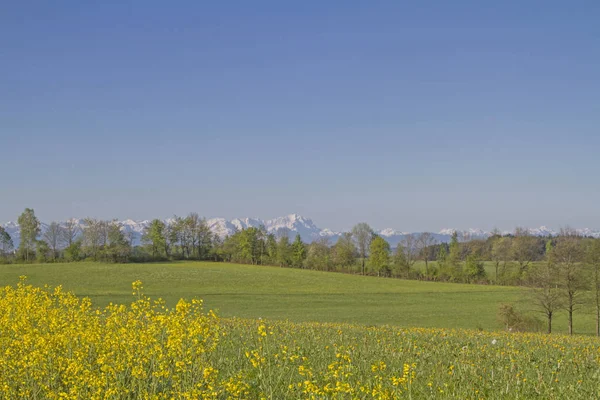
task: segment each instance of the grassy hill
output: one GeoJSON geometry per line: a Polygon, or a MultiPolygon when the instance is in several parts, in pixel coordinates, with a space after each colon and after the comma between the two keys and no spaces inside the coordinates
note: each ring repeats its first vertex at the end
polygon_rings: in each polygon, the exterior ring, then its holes
{"type": "MultiPolygon", "coordinates": [[[[206,308],[214,309],[223,317],[286,319],[292,321],[339,322],[369,325],[391,325],[403,327],[420,327],[501,329],[496,317],[499,304],[507,302],[518,302],[522,297],[520,288],[411,281],[272,267],[200,262],[176,262],[144,264],[113,264],[85,263],[0,266],[0,285],[15,285],[20,275],[27,275],[30,283],[37,285],[60,285],[78,295],[90,297],[95,305],[104,306],[110,302],[127,303],[131,301],[131,282],[139,279],[144,283],[145,293],[153,298],[162,297],[172,306],[180,298],[204,298],[206,308]]],[[[595,327],[591,310],[581,310],[575,317],[575,330],[579,333],[592,333],[595,327]]],[[[559,315],[555,324],[555,332],[566,332],[565,315],[559,315]]]]}

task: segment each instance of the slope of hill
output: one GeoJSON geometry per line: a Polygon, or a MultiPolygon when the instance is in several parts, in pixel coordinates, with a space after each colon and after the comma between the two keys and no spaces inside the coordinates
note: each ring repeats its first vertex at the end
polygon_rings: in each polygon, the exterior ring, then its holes
{"type": "MultiPolygon", "coordinates": [[[[467,328],[502,329],[496,315],[500,303],[519,302],[523,297],[520,288],[500,286],[428,282],[371,277],[298,269],[205,262],[174,262],[176,263],[116,264],[84,263],[28,265],[6,265],[0,268],[0,283],[15,284],[21,275],[26,275],[32,284],[40,286],[47,284],[55,286],[60,284],[79,295],[89,296],[96,305],[104,306],[110,302],[125,303],[131,300],[131,282],[139,279],[143,282],[146,294],[154,298],[164,298],[169,306],[174,306],[179,299],[198,297],[204,300],[207,309],[215,309],[223,317],[265,318],[295,321],[343,322],[365,324],[451,328],[467,328]]],[[[575,316],[575,326],[578,333],[592,333],[595,327],[591,306],[585,305],[575,316]]],[[[566,332],[566,313],[560,312],[553,324],[557,332],[566,332]]]]}

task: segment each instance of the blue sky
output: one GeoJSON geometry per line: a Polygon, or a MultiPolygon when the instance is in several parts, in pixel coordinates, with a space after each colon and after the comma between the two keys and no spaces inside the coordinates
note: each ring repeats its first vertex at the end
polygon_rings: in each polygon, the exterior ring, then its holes
{"type": "Polygon", "coordinates": [[[309,216],[320,226],[344,230],[364,220],[376,228],[392,227],[404,230],[437,230],[444,228],[540,226],[600,227],[600,136],[600,1],[322,2],[314,1],[165,2],[143,1],[118,2],[40,1],[7,2],[0,17],[0,221],[14,220],[25,207],[33,207],[43,221],[87,216],[143,219],[195,212],[207,216],[269,218],[294,212],[309,216]]]}

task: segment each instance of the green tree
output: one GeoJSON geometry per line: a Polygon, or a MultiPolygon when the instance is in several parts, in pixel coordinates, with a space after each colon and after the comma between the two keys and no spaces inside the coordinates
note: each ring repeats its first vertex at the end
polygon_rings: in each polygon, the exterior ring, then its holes
{"type": "Polygon", "coordinates": [[[26,208],[24,212],[18,217],[18,222],[21,234],[20,241],[19,251],[21,258],[28,262],[33,259],[37,242],[37,238],[40,233],[40,223],[35,214],[34,209],[26,208]]]}
{"type": "Polygon", "coordinates": [[[278,247],[276,238],[274,234],[272,233],[271,233],[267,235],[266,242],[266,250],[268,262],[269,263],[274,265],[278,263],[278,256],[277,258],[278,251],[278,247]]]}
{"type": "Polygon", "coordinates": [[[338,239],[338,240],[332,249],[332,256],[334,264],[343,268],[348,267],[354,264],[357,256],[357,250],[352,237],[352,233],[343,233],[338,239]]]}
{"type": "Polygon", "coordinates": [[[67,247],[65,248],[64,253],[65,259],[70,262],[73,262],[81,260],[82,249],[82,241],[80,240],[75,240],[67,247]]]}
{"type": "Polygon", "coordinates": [[[307,250],[305,244],[303,243],[299,234],[297,234],[294,241],[291,246],[291,265],[297,268],[301,268],[307,256],[307,250]]]}
{"type": "Polygon", "coordinates": [[[51,258],[51,250],[47,243],[45,241],[41,240],[36,240],[36,261],[39,263],[43,263],[48,262],[51,258]]]}
{"type": "Polygon", "coordinates": [[[402,244],[398,244],[395,252],[393,257],[393,261],[397,276],[401,276],[407,278],[408,278],[410,274],[411,264],[407,255],[407,250],[402,244]]]}
{"type": "Polygon", "coordinates": [[[240,239],[241,235],[240,232],[237,232],[227,237],[226,236],[223,242],[223,247],[222,252],[226,261],[239,261],[239,257],[240,239]]]}
{"type": "Polygon", "coordinates": [[[173,234],[176,239],[176,246],[179,251],[179,258],[183,259],[190,258],[192,250],[192,233],[190,227],[190,218],[184,218],[175,216],[173,223],[173,234]]]}
{"type": "Polygon", "coordinates": [[[153,257],[155,259],[162,256],[164,254],[168,258],[167,241],[165,235],[165,231],[166,227],[164,222],[158,219],[153,219],[150,223],[144,230],[142,237],[142,243],[143,243],[149,246],[153,257]]]}
{"type": "Polygon", "coordinates": [[[216,262],[224,259],[223,244],[224,242],[222,238],[218,235],[214,235],[211,248],[210,257],[212,260],[216,262]]]}
{"type": "Polygon", "coordinates": [[[291,257],[291,247],[289,241],[289,237],[286,235],[282,235],[279,239],[277,246],[277,262],[281,268],[282,267],[289,266],[291,257]]]}
{"type": "Polygon", "coordinates": [[[447,260],[448,265],[451,269],[452,277],[455,279],[461,279],[462,277],[461,252],[460,245],[458,241],[458,234],[455,230],[452,235],[451,240],[449,246],[449,252],[447,260]]]}
{"type": "Polygon", "coordinates": [[[308,267],[308,268],[326,271],[330,270],[332,266],[332,262],[331,251],[328,238],[323,237],[314,241],[308,245],[307,253],[307,257],[305,263],[308,267]]]}
{"type": "Polygon", "coordinates": [[[258,237],[259,233],[258,229],[254,227],[249,227],[251,228],[243,229],[240,233],[240,239],[239,244],[240,248],[239,255],[243,262],[253,264],[253,265],[258,263],[260,246],[258,237]]]}
{"type": "Polygon", "coordinates": [[[442,269],[442,268],[446,267],[447,261],[447,254],[446,247],[445,243],[442,243],[439,247],[439,249],[436,260],[438,267],[438,268],[442,269]]]}
{"type": "Polygon", "coordinates": [[[1,226],[0,227],[0,256],[6,257],[9,254],[13,251],[14,247],[14,245],[11,237],[9,233],[1,226]]]}
{"type": "Polygon", "coordinates": [[[267,242],[268,234],[266,228],[262,225],[257,228],[255,228],[257,232],[256,233],[257,240],[256,255],[257,264],[264,265],[268,259],[267,246],[267,242]]]}
{"type": "Polygon", "coordinates": [[[105,221],[106,235],[106,241],[103,247],[103,256],[105,260],[116,263],[123,262],[127,262],[131,253],[131,247],[130,243],[125,236],[120,226],[117,221],[105,221]]]}
{"type": "Polygon", "coordinates": [[[361,258],[361,271],[364,276],[365,272],[365,265],[366,259],[368,255],[369,247],[374,233],[372,229],[368,224],[363,222],[364,223],[359,223],[353,227],[352,232],[352,236],[355,242],[358,249],[359,254],[361,258]]]}
{"type": "MultiPolygon", "coordinates": [[[[194,238],[195,249],[196,257],[201,260],[208,259],[210,255],[213,241],[213,235],[204,218],[201,218],[196,221],[193,232],[194,238]]],[[[260,235],[260,231],[255,233],[260,235]]]]}
{"type": "Polygon", "coordinates": [[[177,239],[178,241],[177,233],[173,221],[168,221],[165,225],[164,233],[165,241],[165,254],[167,259],[170,259],[173,253],[173,249],[177,246],[177,239]]]}
{"type": "Polygon", "coordinates": [[[465,265],[465,273],[467,277],[470,282],[476,282],[481,280],[485,278],[486,272],[485,274],[484,263],[478,259],[478,257],[474,254],[468,254],[465,265]]]}
{"type": "Polygon", "coordinates": [[[380,236],[376,236],[370,243],[370,254],[369,261],[372,268],[376,271],[378,275],[389,276],[390,274],[390,246],[388,242],[380,236]]]}

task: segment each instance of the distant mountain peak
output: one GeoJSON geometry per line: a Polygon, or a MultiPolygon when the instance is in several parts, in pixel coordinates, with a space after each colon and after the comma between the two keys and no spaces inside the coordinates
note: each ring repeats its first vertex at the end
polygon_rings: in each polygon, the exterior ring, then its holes
{"type": "MultiPolygon", "coordinates": [[[[243,229],[264,226],[268,233],[278,234],[285,232],[292,238],[298,233],[304,242],[310,242],[322,238],[328,238],[332,244],[340,237],[342,233],[318,227],[311,219],[296,213],[292,213],[287,215],[267,220],[263,220],[259,218],[236,218],[229,220],[219,217],[206,219],[206,223],[213,233],[221,237],[225,237],[243,229]]],[[[461,235],[466,232],[472,238],[487,238],[493,233],[480,229],[473,228],[463,231],[452,228],[445,228],[436,233],[431,233],[438,242],[448,242],[455,231],[461,235]]],[[[126,219],[119,222],[121,229],[132,235],[135,244],[139,244],[145,228],[150,224],[151,220],[140,220],[126,219]]],[[[394,247],[410,233],[390,228],[386,228],[375,232],[384,238],[394,247]]],[[[18,223],[11,221],[2,225],[12,237],[14,242],[17,247],[21,236],[18,223]]],[[[536,236],[556,236],[558,232],[546,226],[528,229],[529,233],[536,236]]],[[[600,230],[585,228],[575,230],[582,235],[600,238],[600,230]]],[[[84,224],[83,220],[74,218],[73,221],[80,225],[84,224]]],[[[174,222],[171,217],[164,222],[174,222]]],[[[42,231],[46,228],[46,224],[42,223],[42,231]]],[[[512,232],[502,232],[506,234],[512,232]]]]}

